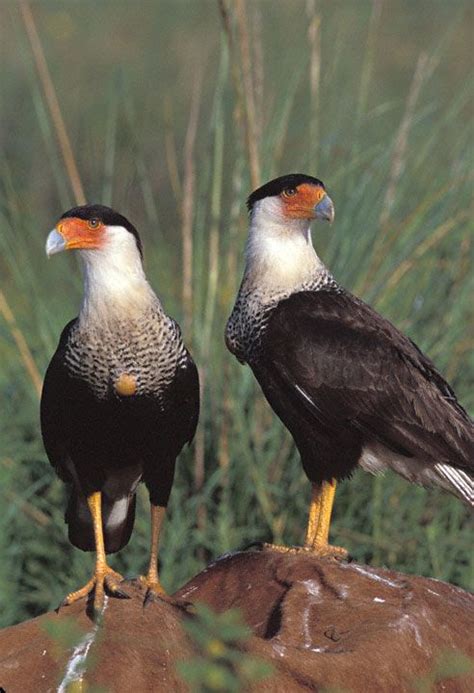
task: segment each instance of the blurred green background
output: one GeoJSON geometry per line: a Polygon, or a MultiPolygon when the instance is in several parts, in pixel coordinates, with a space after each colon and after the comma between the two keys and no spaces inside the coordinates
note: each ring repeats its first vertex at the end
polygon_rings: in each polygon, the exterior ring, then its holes
{"type": "MultiPolygon", "coordinates": [[[[241,276],[246,227],[245,197],[254,187],[275,175],[299,171],[322,177],[337,207],[334,227],[315,226],[314,246],[340,282],[372,304],[417,342],[454,386],[462,403],[472,412],[474,404],[468,328],[472,274],[472,114],[472,2],[432,0],[353,0],[117,1],[0,2],[1,43],[0,144],[0,625],[7,625],[56,606],[67,592],[82,585],[90,576],[92,557],[69,546],[63,521],[65,490],[46,461],[39,430],[38,386],[65,323],[77,314],[83,285],[74,253],[45,260],[44,240],[60,214],[80,199],[82,185],[86,200],[111,204],[133,221],[144,239],[147,274],[169,313],[179,320],[201,371],[204,398],[198,435],[193,446],[181,455],[162,542],[162,577],[166,588],[173,591],[219,554],[262,540],[302,543],[310,490],[291,439],[265,403],[249,369],[239,366],[224,347],[223,332],[241,276]],[[73,155],[64,150],[58,114],[49,108],[55,94],[73,155]],[[74,158],[79,179],[70,178],[74,158]],[[53,87],[48,93],[46,63],[53,87]]],[[[468,512],[455,498],[411,485],[392,474],[376,479],[360,471],[339,487],[332,529],[332,540],[347,547],[357,560],[472,586],[474,565],[468,512]]],[[[145,489],[140,489],[136,527],[130,544],[110,560],[112,566],[131,576],[143,571],[148,557],[148,509],[145,489]]]]}

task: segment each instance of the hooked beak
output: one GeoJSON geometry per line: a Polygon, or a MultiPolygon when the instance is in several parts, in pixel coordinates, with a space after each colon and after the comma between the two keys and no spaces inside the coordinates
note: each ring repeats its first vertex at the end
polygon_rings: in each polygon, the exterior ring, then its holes
{"type": "Polygon", "coordinates": [[[319,220],[328,221],[332,223],[334,219],[335,213],[334,209],[334,205],[330,197],[326,194],[323,198],[314,208],[315,218],[319,220]]]}
{"type": "Polygon", "coordinates": [[[56,229],[53,229],[48,235],[45,248],[47,256],[49,257],[54,254],[58,253],[66,249],[66,241],[62,234],[56,229]]]}

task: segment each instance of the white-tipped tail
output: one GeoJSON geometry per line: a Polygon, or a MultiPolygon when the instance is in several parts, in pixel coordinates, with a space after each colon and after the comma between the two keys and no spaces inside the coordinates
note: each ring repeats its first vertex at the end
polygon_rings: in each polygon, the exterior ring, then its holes
{"type": "MultiPolygon", "coordinates": [[[[133,491],[130,495],[117,499],[111,499],[102,493],[102,512],[104,541],[106,553],[113,553],[119,550],[128,543],[133,529],[135,514],[136,497],[133,491]]],[[[92,517],[89,510],[86,499],[83,495],[72,489],[65,520],[68,525],[69,539],[73,545],[84,551],[92,551],[96,550],[92,517]]]]}
{"type": "Polygon", "coordinates": [[[443,463],[436,463],[434,468],[440,477],[450,485],[452,489],[451,492],[472,507],[474,507],[474,478],[469,473],[462,470],[443,463]]]}

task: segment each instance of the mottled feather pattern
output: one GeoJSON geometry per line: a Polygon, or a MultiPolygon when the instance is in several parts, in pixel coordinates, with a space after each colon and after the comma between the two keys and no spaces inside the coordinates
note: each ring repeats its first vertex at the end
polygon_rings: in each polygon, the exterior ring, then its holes
{"type": "Polygon", "coordinates": [[[136,395],[149,395],[160,399],[168,384],[172,382],[177,369],[186,365],[188,355],[181,337],[181,331],[176,322],[164,314],[160,307],[153,306],[134,320],[128,319],[123,321],[115,320],[112,325],[97,323],[82,325],[80,321],[76,322],[68,337],[65,350],[65,362],[71,375],[87,382],[96,397],[100,400],[112,396],[117,396],[114,389],[114,384],[122,373],[135,376],[137,384],[136,395]]]}
{"type": "MultiPolygon", "coordinates": [[[[226,344],[230,351],[242,362],[250,362],[253,354],[258,353],[267,322],[270,315],[278,303],[287,298],[293,293],[294,289],[283,289],[278,292],[268,293],[263,286],[255,285],[247,286],[245,279],[238,294],[235,305],[226,325],[226,344]]],[[[297,287],[296,291],[330,291],[337,292],[341,290],[336,281],[328,271],[324,270],[316,274],[313,278],[297,287]]]]}

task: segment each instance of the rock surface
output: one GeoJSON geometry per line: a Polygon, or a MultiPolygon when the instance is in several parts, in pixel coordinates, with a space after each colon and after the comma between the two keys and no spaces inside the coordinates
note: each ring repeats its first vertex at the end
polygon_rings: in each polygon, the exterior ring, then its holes
{"type": "MultiPolygon", "coordinates": [[[[273,663],[274,675],[255,684],[255,690],[278,692],[336,689],[340,691],[380,692],[427,691],[474,691],[474,673],[466,671],[467,657],[474,657],[474,595],[440,581],[375,568],[318,559],[306,554],[286,555],[267,550],[242,552],[223,557],[201,572],[173,596],[183,600],[206,603],[218,613],[238,607],[254,633],[242,649],[273,663]]],[[[188,691],[177,671],[175,663],[195,656],[195,649],[182,627],[185,610],[164,602],[155,602],[143,609],[143,590],[134,583],[126,583],[131,600],[108,599],[100,628],[94,625],[86,615],[83,602],[0,631],[0,687],[7,693],[88,690],[97,686],[110,692],[188,691]],[[71,623],[81,634],[72,646],[50,635],[51,627],[71,623]]]]}

